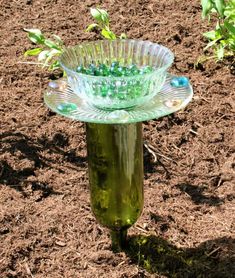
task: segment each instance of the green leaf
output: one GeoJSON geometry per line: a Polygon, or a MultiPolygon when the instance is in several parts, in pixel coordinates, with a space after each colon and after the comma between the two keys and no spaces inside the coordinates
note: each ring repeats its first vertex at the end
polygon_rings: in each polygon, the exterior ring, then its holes
{"type": "Polygon", "coordinates": [[[29,32],[28,35],[28,37],[33,43],[38,44],[43,44],[45,39],[43,35],[39,33],[33,33],[29,32]]]}
{"type": "Polygon", "coordinates": [[[202,15],[203,19],[207,17],[213,7],[212,0],[201,0],[202,10],[202,15]]]}
{"type": "Polygon", "coordinates": [[[209,43],[207,45],[204,49],[204,51],[213,46],[218,42],[218,40],[214,40],[209,43]]]}
{"type": "Polygon", "coordinates": [[[45,50],[41,52],[38,56],[38,61],[40,62],[46,59],[50,51],[49,50],[45,50]]]}
{"type": "Polygon", "coordinates": [[[46,56],[46,58],[44,62],[43,67],[49,66],[49,62],[54,58],[59,56],[59,54],[60,56],[62,52],[60,50],[52,49],[50,50],[49,50],[46,56]]]}
{"type": "Polygon", "coordinates": [[[234,36],[235,36],[235,26],[231,24],[231,23],[226,20],[224,21],[224,25],[229,32],[234,36]]]}
{"type": "Polygon", "coordinates": [[[42,33],[40,29],[31,28],[31,29],[24,28],[24,32],[25,31],[29,33],[37,34],[38,35],[42,35],[42,33]]]}
{"type": "Polygon", "coordinates": [[[216,38],[216,31],[213,30],[208,32],[203,33],[203,36],[210,40],[215,40],[216,38]]]}
{"type": "Polygon", "coordinates": [[[65,45],[64,44],[61,38],[60,37],[60,36],[54,34],[52,35],[59,44],[59,45],[63,46],[61,45],[65,45]]]}
{"type": "Polygon", "coordinates": [[[30,56],[37,56],[40,52],[41,54],[42,48],[34,48],[36,49],[27,50],[24,54],[25,57],[30,56]]]}
{"type": "MultiPolygon", "coordinates": [[[[231,50],[235,52],[235,42],[233,41],[234,42],[229,42],[229,47],[231,50]]],[[[234,56],[234,53],[233,54],[234,56]]]]}
{"type": "Polygon", "coordinates": [[[54,42],[48,39],[45,39],[44,42],[45,45],[50,48],[58,50],[61,50],[59,46],[54,42]]]}
{"type": "Polygon", "coordinates": [[[228,18],[235,21],[235,0],[230,0],[226,6],[225,8],[224,15],[228,18]]]}
{"type": "Polygon", "coordinates": [[[107,38],[105,39],[115,40],[116,39],[116,35],[111,31],[104,29],[102,29],[101,33],[103,37],[107,38]]]}
{"type": "Polygon", "coordinates": [[[225,3],[224,0],[213,0],[215,1],[215,5],[216,9],[221,17],[225,17],[224,16],[225,3]]]}
{"type": "Polygon", "coordinates": [[[99,9],[99,10],[101,14],[102,21],[106,23],[107,25],[109,22],[109,17],[108,13],[104,10],[103,9],[99,9]]]}
{"type": "Polygon", "coordinates": [[[216,55],[218,60],[222,60],[224,56],[224,47],[220,47],[216,49],[216,55]]]}
{"type": "Polygon", "coordinates": [[[47,56],[51,58],[59,56],[62,54],[62,51],[54,49],[50,50],[47,56]]]}
{"type": "Polygon", "coordinates": [[[90,11],[93,18],[99,22],[102,22],[108,24],[109,20],[109,16],[107,12],[105,10],[97,8],[91,8],[90,11]]]}
{"type": "Polygon", "coordinates": [[[91,24],[87,27],[86,31],[88,32],[91,31],[97,27],[98,27],[98,24],[94,23],[92,24],[91,24]]]}
{"type": "Polygon", "coordinates": [[[91,14],[94,19],[99,20],[101,19],[101,15],[98,9],[94,8],[91,8],[90,11],[91,14]]]}
{"type": "Polygon", "coordinates": [[[61,67],[59,61],[58,60],[54,61],[50,66],[49,69],[51,70],[55,70],[60,68],[61,67]]]}

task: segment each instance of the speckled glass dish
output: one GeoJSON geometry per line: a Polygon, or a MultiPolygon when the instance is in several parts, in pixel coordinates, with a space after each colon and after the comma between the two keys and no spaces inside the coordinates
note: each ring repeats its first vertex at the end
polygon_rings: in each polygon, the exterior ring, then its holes
{"type": "Polygon", "coordinates": [[[168,68],[172,65],[174,57],[173,53],[167,48],[161,45],[147,41],[131,40],[103,40],[94,42],[82,43],[74,47],[65,49],[61,57],[60,63],[67,74],[68,83],[74,92],[81,98],[85,100],[89,103],[101,109],[117,109],[128,108],[143,104],[155,96],[161,89],[165,81],[168,68]],[[98,65],[103,64],[109,67],[113,62],[117,62],[124,67],[135,65],[140,69],[147,66],[151,67],[152,71],[148,73],[117,77],[113,76],[94,76],[76,72],[77,66],[89,67],[90,64],[98,65]]]}

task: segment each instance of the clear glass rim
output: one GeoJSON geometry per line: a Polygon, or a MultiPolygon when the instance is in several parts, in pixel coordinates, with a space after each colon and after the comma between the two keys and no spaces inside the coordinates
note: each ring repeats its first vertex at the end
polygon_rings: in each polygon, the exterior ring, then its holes
{"type": "Polygon", "coordinates": [[[44,101],[49,108],[56,113],[65,117],[78,121],[100,124],[124,124],[147,121],[153,119],[157,119],[175,112],[186,107],[193,97],[193,89],[191,83],[187,87],[177,88],[170,85],[172,78],[177,77],[168,73],[166,81],[160,92],[153,97],[153,99],[141,105],[137,105],[132,109],[128,110],[124,108],[122,109],[115,109],[111,111],[96,108],[94,105],[90,105],[87,101],[73,91],[68,83],[66,78],[61,79],[52,82],[59,85],[54,87],[50,86],[44,93],[44,101]],[[68,113],[64,113],[58,110],[58,106],[62,103],[73,103],[78,107],[73,111],[68,113]],[[124,118],[120,117],[110,119],[110,114],[114,112],[124,112],[124,118]],[[171,106],[166,106],[167,101],[174,101],[180,100],[178,104],[171,106]],[[126,113],[128,114],[129,118],[125,118],[126,113]]]}
{"type": "MultiPolygon", "coordinates": [[[[89,44],[102,42],[105,40],[101,40],[91,41],[81,42],[80,44],[73,46],[66,47],[65,46],[64,51],[60,57],[59,62],[61,66],[66,72],[70,72],[72,75],[76,75],[80,77],[84,77],[88,79],[94,80],[98,79],[105,80],[119,80],[128,79],[128,80],[141,78],[146,77],[150,78],[152,76],[156,75],[157,73],[166,71],[172,64],[174,60],[174,55],[172,51],[168,48],[160,44],[151,42],[152,41],[145,40],[125,39],[117,39],[114,41],[140,42],[138,43],[150,43],[156,46],[160,46],[169,55],[169,62],[165,63],[162,67],[154,69],[152,72],[148,73],[141,74],[137,74],[133,76],[124,76],[120,77],[112,76],[96,76],[88,75],[83,73],[79,73],[72,69],[67,67],[62,61],[64,55],[66,51],[69,51],[78,48],[82,46],[89,45],[89,44]]],[[[111,40],[108,42],[112,42],[115,40],[111,40]]]]}

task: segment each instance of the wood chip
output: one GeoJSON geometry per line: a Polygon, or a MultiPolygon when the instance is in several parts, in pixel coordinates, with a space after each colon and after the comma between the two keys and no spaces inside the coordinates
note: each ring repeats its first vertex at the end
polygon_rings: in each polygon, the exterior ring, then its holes
{"type": "Polygon", "coordinates": [[[66,246],[66,243],[62,241],[56,241],[55,244],[62,247],[66,246]]]}
{"type": "Polygon", "coordinates": [[[32,277],[33,277],[32,273],[29,267],[28,263],[25,263],[25,265],[26,273],[32,277]]]}

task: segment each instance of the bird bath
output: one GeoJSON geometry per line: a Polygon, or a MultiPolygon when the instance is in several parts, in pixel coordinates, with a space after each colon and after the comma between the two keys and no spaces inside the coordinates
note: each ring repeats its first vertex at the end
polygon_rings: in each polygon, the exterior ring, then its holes
{"type": "Polygon", "coordinates": [[[144,202],[143,189],[143,160],[142,121],[156,119],[175,112],[183,108],[191,101],[193,94],[192,88],[187,78],[174,76],[168,73],[167,70],[173,62],[173,55],[167,48],[148,42],[129,40],[118,40],[116,41],[101,41],[85,44],[66,50],[61,59],[62,64],[67,74],[67,78],[50,82],[44,96],[45,102],[50,109],[63,116],[86,123],[86,130],[91,207],[94,214],[99,223],[111,230],[112,247],[114,251],[120,251],[126,246],[127,229],[135,223],[141,214],[144,202]],[[120,73],[121,76],[108,75],[104,76],[94,75],[90,76],[86,73],[76,72],[76,66],[95,64],[98,68],[100,64],[110,66],[115,61],[119,61],[122,69],[132,68],[135,64],[140,70],[130,77],[120,73]],[[150,65],[152,69],[150,73],[142,73],[141,69],[150,65]]]}

